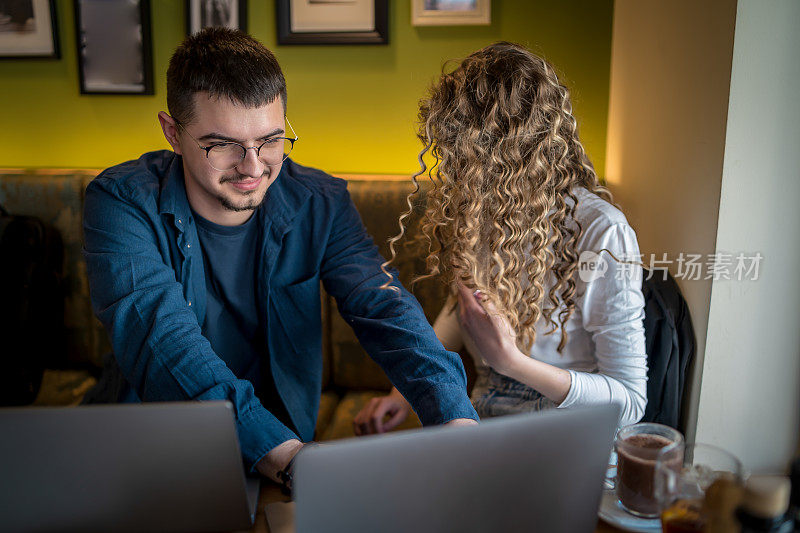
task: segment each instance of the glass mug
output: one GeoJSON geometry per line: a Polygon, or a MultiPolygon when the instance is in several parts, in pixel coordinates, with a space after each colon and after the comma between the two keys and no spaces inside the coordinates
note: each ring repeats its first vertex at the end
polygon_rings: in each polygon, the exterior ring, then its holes
{"type": "Polygon", "coordinates": [[[705,444],[698,443],[687,447],[682,467],[676,471],[672,466],[657,460],[655,474],[655,493],[661,509],[661,520],[664,533],[686,533],[725,532],[738,530],[734,513],[743,489],[744,472],[741,463],[733,454],[721,448],[705,444]]]}
{"type": "Polygon", "coordinates": [[[685,445],[683,435],[676,430],[665,425],[653,423],[638,423],[624,427],[617,432],[614,443],[614,448],[617,455],[617,472],[615,482],[616,494],[621,505],[626,511],[636,516],[646,518],[655,518],[660,515],[661,505],[655,491],[655,474],[657,462],[663,469],[671,469],[679,473],[683,461],[685,445]]]}

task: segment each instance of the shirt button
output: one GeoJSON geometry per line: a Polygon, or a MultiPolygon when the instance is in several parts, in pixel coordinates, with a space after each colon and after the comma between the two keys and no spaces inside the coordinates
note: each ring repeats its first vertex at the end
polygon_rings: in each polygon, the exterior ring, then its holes
{"type": "Polygon", "coordinates": [[[192,307],[190,306],[192,306],[192,302],[190,300],[188,303],[188,306],[192,307]]]}
{"type": "Polygon", "coordinates": [[[191,247],[191,245],[189,244],[187,244],[187,249],[191,247]]]}
{"type": "Polygon", "coordinates": [[[180,219],[178,219],[178,223],[181,224],[182,224],[182,220],[180,219]]]}

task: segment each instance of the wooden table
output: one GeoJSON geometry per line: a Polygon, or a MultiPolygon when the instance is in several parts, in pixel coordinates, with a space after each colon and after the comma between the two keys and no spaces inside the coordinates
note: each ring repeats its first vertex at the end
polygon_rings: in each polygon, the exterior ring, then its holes
{"type": "Polygon", "coordinates": [[[254,525],[250,530],[251,533],[269,533],[270,531],[266,518],[264,509],[266,504],[275,502],[290,501],[289,497],[284,495],[277,484],[266,480],[262,480],[259,496],[258,506],[254,525]]]}
{"type": "MultiPolygon", "coordinates": [[[[277,484],[267,481],[262,481],[258,505],[255,522],[253,526],[249,531],[252,533],[269,533],[270,531],[266,518],[264,510],[266,504],[274,502],[289,501],[289,498],[283,494],[277,484]]],[[[617,533],[623,531],[606,523],[599,519],[594,533],[617,533]]]]}

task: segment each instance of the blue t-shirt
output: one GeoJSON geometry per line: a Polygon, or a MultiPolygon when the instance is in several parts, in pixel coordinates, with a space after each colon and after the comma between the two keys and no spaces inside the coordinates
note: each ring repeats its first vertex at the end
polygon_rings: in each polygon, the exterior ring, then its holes
{"type": "Polygon", "coordinates": [[[256,301],[260,230],[255,214],[241,226],[224,226],[213,223],[193,212],[197,224],[198,236],[203,254],[207,299],[205,320],[201,327],[202,333],[210,342],[214,351],[238,378],[250,381],[263,405],[288,427],[293,426],[277,393],[269,368],[269,358],[262,310],[256,301]]]}

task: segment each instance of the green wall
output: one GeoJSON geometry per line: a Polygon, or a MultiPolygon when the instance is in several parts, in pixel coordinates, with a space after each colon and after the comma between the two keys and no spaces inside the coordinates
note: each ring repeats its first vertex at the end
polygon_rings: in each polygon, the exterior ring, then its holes
{"type": "MultiPolygon", "coordinates": [[[[287,76],[290,119],[301,139],[292,157],[302,163],[337,173],[410,173],[417,169],[416,156],[420,146],[414,134],[417,101],[440,72],[444,60],[463,57],[472,51],[499,39],[523,43],[552,62],[572,90],[575,113],[586,149],[601,174],[604,167],[608,105],[613,0],[582,1],[493,0],[491,26],[443,27],[411,27],[409,0],[391,0],[389,46],[276,46],[274,1],[249,0],[249,32],[275,52],[287,76]]],[[[62,59],[54,61],[44,60],[0,61],[0,167],[45,167],[90,168],[110,166],[150,150],[168,147],[155,116],[165,105],[165,72],[171,53],[184,36],[184,0],[151,0],[151,12],[156,96],[91,96],[79,95],[72,0],[57,0],[62,59]]]]}

